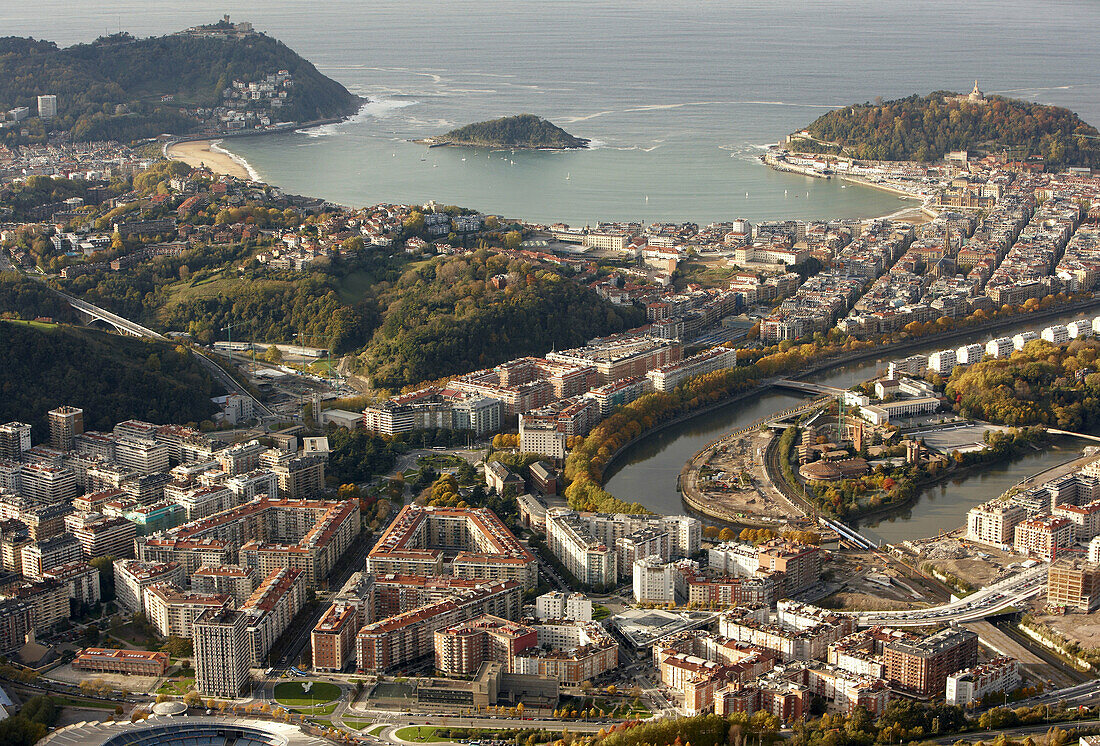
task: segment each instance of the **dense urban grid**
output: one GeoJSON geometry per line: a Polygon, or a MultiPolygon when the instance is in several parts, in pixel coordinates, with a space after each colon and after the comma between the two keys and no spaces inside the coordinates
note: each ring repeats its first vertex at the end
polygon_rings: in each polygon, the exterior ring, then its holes
{"type": "MultiPolygon", "coordinates": [[[[953,742],[968,730],[1066,723],[1095,714],[1100,688],[1089,674],[1100,655],[1083,630],[1100,610],[1100,450],[1024,480],[929,539],[882,546],[852,520],[903,509],[926,487],[1040,447],[1054,435],[1081,437],[1100,422],[1100,316],[1090,316],[1100,275],[1100,179],[1086,167],[1047,171],[1042,158],[956,152],[899,163],[777,146],[762,159],[777,170],[862,182],[920,199],[921,207],[870,220],[540,225],[433,203],[352,209],[160,157],[168,138],[141,146],[33,137],[71,103],[47,93],[3,115],[0,149],[0,330],[49,335],[80,322],[151,340],[126,364],[142,369],[141,383],[197,373],[209,388],[178,417],[149,400],[144,418],[114,416],[137,402],[110,400],[94,411],[73,362],[12,385],[0,436],[0,678],[27,701],[20,719],[46,706],[29,697],[50,693],[67,707],[106,707],[116,722],[74,726],[49,737],[57,743],[117,743],[127,717],[177,729],[181,713],[224,736],[213,711],[247,716],[235,743],[309,743],[310,736],[409,743],[431,738],[476,743],[686,743],[659,728],[718,728],[709,744],[785,738],[804,743],[953,742]],[[627,446],[703,410],[779,387],[815,397],[727,434],[695,454],[679,476],[685,514],[655,515],[638,496],[605,493],[602,472],[627,446]],[[808,371],[875,355],[885,349],[886,369],[847,389],[799,380],[808,371]],[[1008,327],[1060,310],[1077,318],[1033,331],[1008,327]]],[[[216,103],[185,111],[207,133],[274,128],[301,80],[282,68],[257,78],[225,80],[216,103]]],[[[225,21],[183,32],[203,41],[253,38],[251,26],[225,21]]],[[[977,85],[954,105],[988,106],[977,85]]]]}

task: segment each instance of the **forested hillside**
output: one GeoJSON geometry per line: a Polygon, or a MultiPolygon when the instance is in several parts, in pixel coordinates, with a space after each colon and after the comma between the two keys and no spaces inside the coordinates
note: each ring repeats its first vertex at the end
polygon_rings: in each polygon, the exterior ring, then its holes
{"type": "Polygon", "coordinates": [[[1030,343],[1023,350],[1006,359],[985,361],[958,371],[947,384],[946,395],[953,400],[962,416],[1013,426],[1044,425],[1075,431],[1089,431],[1100,424],[1100,375],[1094,372],[1100,352],[1100,342],[1080,339],[1059,347],[1038,339],[1030,343]]]}
{"type": "Polygon", "coordinates": [[[197,363],[189,349],[86,329],[0,320],[0,421],[24,421],[34,425],[36,442],[48,431],[46,412],[62,404],[84,408],[85,429],[109,430],[115,422],[135,418],[158,423],[199,422],[211,416],[216,408],[209,398],[225,393],[197,363]]]}
{"type": "MultiPolygon", "coordinates": [[[[996,96],[989,96],[983,104],[954,101],[955,93],[939,91],[923,97],[917,96],[891,101],[850,106],[828,112],[805,128],[813,137],[841,146],[844,154],[863,159],[933,161],[953,150],[973,150],[996,152],[1007,149],[1015,157],[1041,156],[1052,166],[1071,165],[1100,166],[1100,139],[1100,132],[1067,109],[996,96]]],[[[801,150],[823,151],[830,148],[809,140],[796,138],[791,147],[801,150]]]]}
{"type": "Polygon", "coordinates": [[[42,317],[48,317],[60,322],[76,321],[75,313],[70,305],[57,295],[51,292],[44,284],[25,277],[17,272],[0,272],[0,317],[31,320],[42,317]]]}
{"type": "Polygon", "coordinates": [[[435,260],[407,271],[379,301],[383,311],[382,324],[360,359],[361,367],[377,387],[394,388],[490,366],[517,356],[541,354],[553,348],[562,349],[582,344],[591,338],[624,330],[644,323],[644,313],[640,308],[615,307],[599,298],[594,291],[566,279],[555,272],[484,251],[467,256],[435,260]],[[488,281],[496,275],[505,276],[506,289],[496,291],[488,281]]]}
{"type": "MultiPolygon", "coordinates": [[[[58,117],[50,123],[51,128],[71,131],[76,140],[116,139],[125,141],[169,132],[179,134],[193,130],[198,122],[180,111],[185,107],[210,107],[219,103],[223,92],[234,80],[255,81],[283,69],[293,74],[295,85],[279,112],[282,120],[305,121],[353,113],[360,100],[341,85],[318,72],[314,66],[277,40],[261,34],[224,38],[181,34],[137,39],[125,33],[101,38],[92,43],[60,48],[52,42],[18,37],[0,38],[0,109],[7,110],[23,105],[36,112],[36,96],[54,93],[58,98],[58,117]]],[[[12,128],[6,136],[15,137],[20,130],[12,128]]]]}

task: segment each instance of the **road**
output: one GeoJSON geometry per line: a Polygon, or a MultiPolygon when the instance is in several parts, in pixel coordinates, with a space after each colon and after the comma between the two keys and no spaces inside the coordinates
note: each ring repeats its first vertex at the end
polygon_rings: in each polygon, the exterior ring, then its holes
{"type": "Polygon", "coordinates": [[[861,612],[857,614],[857,624],[865,627],[878,626],[905,627],[937,625],[952,622],[963,622],[980,620],[1014,606],[1018,606],[1038,594],[1046,587],[1047,564],[1040,564],[1035,567],[1016,574],[956,601],[925,609],[894,611],[861,612]]]}
{"type": "Polygon", "coordinates": [[[934,743],[950,746],[961,741],[965,742],[974,743],[981,741],[989,743],[1002,734],[1011,739],[1021,738],[1025,736],[1045,735],[1051,727],[1059,727],[1066,730],[1087,725],[1094,727],[1100,727],[1100,721],[1094,720],[1087,721],[1065,721],[1026,726],[1001,730],[978,731],[969,733],[957,734],[930,739],[934,743]]]}
{"type": "Polygon", "coordinates": [[[239,382],[232,376],[219,364],[201,352],[196,351],[194,354],[197,361],[210,372],[212,376],[230,392],[246,397],[252,401],[254,410],[260,414],[262,419],[270,419],[275,417],[274,413],[257,399],[239,382]]]}

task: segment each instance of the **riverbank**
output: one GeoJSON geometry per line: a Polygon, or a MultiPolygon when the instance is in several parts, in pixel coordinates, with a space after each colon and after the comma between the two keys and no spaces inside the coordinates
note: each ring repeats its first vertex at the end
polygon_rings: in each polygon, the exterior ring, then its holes
{"type": "Polygon", "coordinates": [[[225,175],[244,180],[259,180],[259,174],[242,158],[220,147],[221,140],[196,140],[170,143],[165,149],[165,156],[171,160],[177,160],[195,168],[205,167],[217,174],[225,175]]]}
{"type": "MultiPolygon", "coordinates": [[[[612,497],[637,499],[649,509],[669,514],[683,510],[686,505],[680,479],[686,467],[700,451],[729,436],[731,432],[774,416],[777,411],[807,404],[807,399],[799,399],[771,387],[772,380],[765,380],[755,386],[691,412],[686,412],[635,437],[615,450],[604,463],[598,482],[612,497]],[[694,432],[707,433],[705,438],[695,437],[694,432]]],[[[806,366],[790,377],[820,381],[843,389],[874,376],[875,370],[900,352],[914,350],[926,353],[950,346],[949,339],[972,341],[1023,329],[1039,328],[1053,319],[1065,324],[1089,308],[1100,306],[1100,298],[1086,298],[1056,308],[988,320],[983,323],[948,333],[903,340],[888,346],[871,347],[834,356],[806,366]],[[850,376],[858,371],[858,378],[850,376]]],[[[990,488],[991,498],[1024,477],[1066,458],[1062,455],[1050,457],[1044,452],[1023,456],[1023,464],[1034,464],[1036,468],[1019,467],[1015,469],[996,468],[980,475],[980,482],[990,488]],[[1005,483],[1003,472],[1018,474],[1005,483]]],[[[919,515],[943,516],[941,525],[958,525],[960,518],[953,499],[929,497],[927,485],[919,501],[919,515]]],[[[890,532],[899,541],[910,537],[899,529],[890,532]]],[[[900,508],[898,514],[906,516],[910,508],[900,508]]],[[[987,498],[968,501],[973,505],[987,498]]]]}

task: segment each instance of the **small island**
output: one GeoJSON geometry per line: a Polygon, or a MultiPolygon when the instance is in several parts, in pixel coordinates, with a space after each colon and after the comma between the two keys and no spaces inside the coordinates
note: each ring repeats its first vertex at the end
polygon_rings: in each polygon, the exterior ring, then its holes
{"type": "Polygon", "coordinates": [[[1006,154],[1014,160],[1040,158],[1050,167],[1073,166],[1100,166],[1100,132],[1067,109],[1004,97],[984,95],[976,83],[969,95],[938,90],[926,96],[915,95],[902,99],[853,105],[830,111],[789,137],[782,147],[791,152],[816,153],[880,161],[937,161],[951,151],[1006,154]]]}
{"type": "Polygon", "coordinates": [[[561,128],[544,119],[532,114],[521,114],[471,124],[452,130],[445,134],[418,141],[431,147],[448,146],[471,146],[537,149],[578,149],[587,147],[590,140],[572,135],[561,128]]]}

